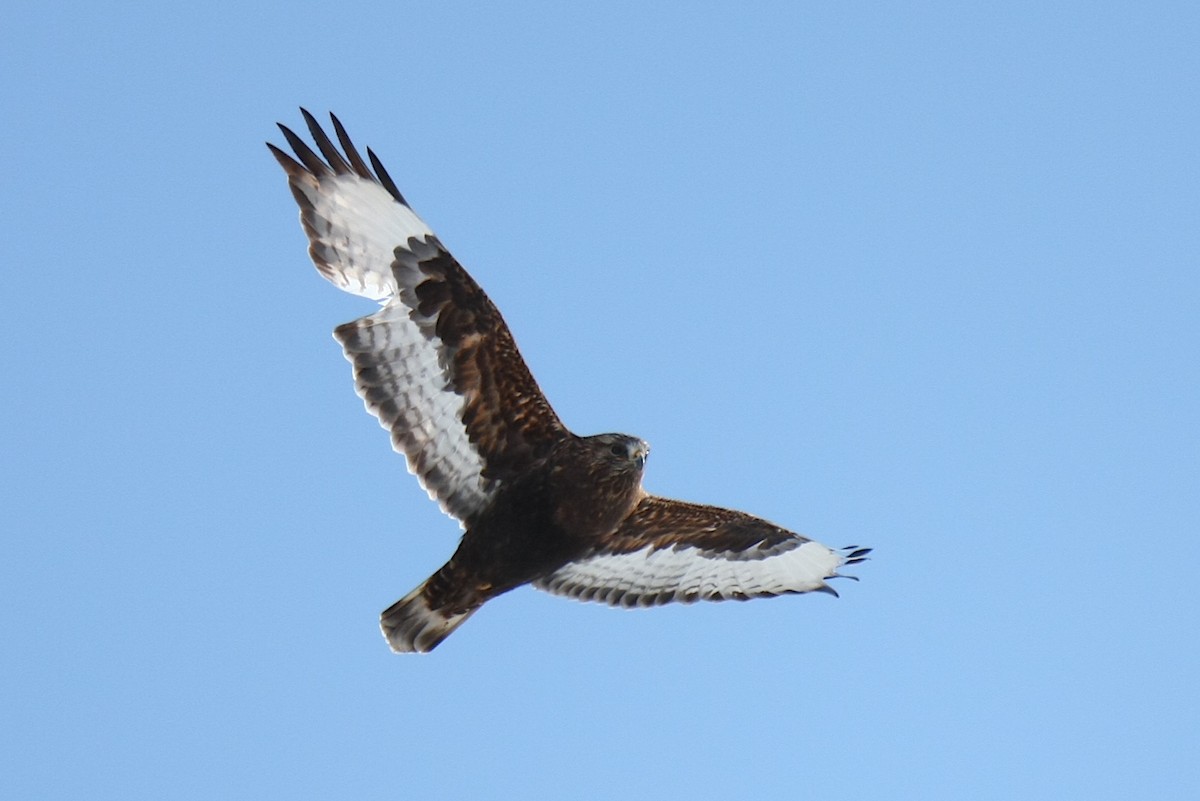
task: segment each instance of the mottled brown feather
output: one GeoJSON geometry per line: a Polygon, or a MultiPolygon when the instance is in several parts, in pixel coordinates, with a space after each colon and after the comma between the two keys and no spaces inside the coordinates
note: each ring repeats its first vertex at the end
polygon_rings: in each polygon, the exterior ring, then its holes
{"type": "Polygon", "coordinates": [[[568,433],[530,373],[503,318],[488,296],[435,237],[423,242],[410,241],[406,248],[397,248],[395,269],[404,302],[415,310],[412,316],[426,336],[440,341],[442,367],[450,389],[465,398],[461,420],[485,464],[484,478],[499,481],[512,479],[547,454],[568,433]],[[403,272],[416,269],[423,278],[410,292],[411,281],[403,272]]]}
{"type": "Polygon", "coordinates": [[[617,529],[602,539],[598,549],[614,553],[631,553],[650,545],[656,550],[667,548],[690,547],[711,553],[737,554],[753,548],[762,555],[768,554],[777,546],[795,547],[808,539],[755,516],[725,508],[686,502],[647,495],[617,529]]]}

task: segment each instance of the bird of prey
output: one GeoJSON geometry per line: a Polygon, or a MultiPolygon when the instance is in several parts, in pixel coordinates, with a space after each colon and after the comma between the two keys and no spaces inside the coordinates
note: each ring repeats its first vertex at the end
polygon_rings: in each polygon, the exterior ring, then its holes
{"type": "Polygon", "coordinates": [[[283,124],[279,126],[293,154],[267,143],[286,173],[309,244],[309,255],[322,276],[341,289],[379,302],[379,311],[335,328],[334,335],[352,365],[356,389],[430,497],[464,530],[453,557],[427,580],[381,614],[381,629],[395,652],[429,652],[488,600],[524,584],[555,594],[629,607],[822,591],[836,595],[826,582],[844,565],[862,562],[869,549],[852,547],[835,550],[747,513],[648,495],[641,483],[649,446],[638,437],[615,433],[581,436],[568,430],[537,386],[496,306],[413,210],[371,149],[364,160],[337,118],[331,116],[340,150],[308,111],[301,109],[316,151],[283,124]]]}

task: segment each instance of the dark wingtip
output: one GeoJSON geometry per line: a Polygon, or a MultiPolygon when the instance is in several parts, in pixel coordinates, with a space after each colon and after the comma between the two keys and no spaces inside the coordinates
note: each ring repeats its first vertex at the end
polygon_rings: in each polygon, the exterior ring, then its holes
{"type": "Polygon", "coordinates": [[[376,180],[363,158],[354,145],[338,117],[331,113],[330,117],[337,137],[353,169],[360,177],[370,180],[376,180]]]}
{"type": "Polygon", "coordinates": [[[296,134],[289,128],[281,123],[277,125],[292,148],[299,160],[309,171],[318,176],[330,173],[330,167],[296,134]]]}
{"type": "Polygon", "coordinates": [[[374,168],[377,179],[392,196],[399,202],[406,206],[409,205],[384,167],[372,150],[368,147],[367,151],[371,164],[374,168]]]}
{"type": "Polygon", "coordinates": [[[266,145],[277,160],[287,173],[300,172],[304,171],[303,166],[292,157],[292,156],[270,142],[266,142],[266,145]]]}
{"type": "Polygon", "coordinates": [[[315,118],[307,110],[300,108],[309,132],[321,153],[334,171],[339,175],[351,173],[351,168],[315,118]]]}
{"type": "Polygon", "coordinates": [[[841,550],[848,552],[845,557],[845,564],[856,564],[868,560],[868,556],[873,550],[873,548],[861,548],[857,546],[847,546],[841,550]]]}
{"type": "Polygon", "coordinates": [[[306,171],[319,179],[332,173],[339,175],[353,173],[365,179],[377,182],[400,204],[409,205],[395,183],[373,151],[367,149],[370,167],[352,143],[344,127],[336,115],[330,114],[336,135],[345,156],[324,131],[316,119],[308,110],[301,106],[300,111],[319,151],[320,155],[292,130],[282,123],[276,123],[295,156],[268,142],[268,146],[275,157],[290,175],[306,171]]]}

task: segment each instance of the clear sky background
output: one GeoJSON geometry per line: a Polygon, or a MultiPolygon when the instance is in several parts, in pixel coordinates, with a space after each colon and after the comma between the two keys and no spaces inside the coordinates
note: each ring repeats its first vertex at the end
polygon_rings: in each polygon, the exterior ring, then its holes
{"type": "Polygon", "coordinates": [[[0,32],[2,342],[0,528],[0,796],[17,799],[507,798],[1186,799],[1200,798],[1200,46],[1200,14],[1195,3],[647,4],[216,3],[178,5],[13,3],[0,32]],[[411,202],[500,305],[545,393],[577,432],[628,431],[653,443],[646,483],[651,492],[749,510],[828,543],[877,549],[841,594],[627,612],[519,590],[492,602],[431,656],[393,656],[378,633],[376,615],[449,558],[458,529],[427,500],[357,398],[331,328],[373,307],[324,283],[310,265],[284,176],[264,146],[278,120],[299,128],[298,106],[338,113],[360,145],[375,148],[411,202]]]}

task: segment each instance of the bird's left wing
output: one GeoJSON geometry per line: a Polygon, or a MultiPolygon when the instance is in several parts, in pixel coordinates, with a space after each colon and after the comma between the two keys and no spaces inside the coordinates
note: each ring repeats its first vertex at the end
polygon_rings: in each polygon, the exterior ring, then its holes
{"type": "Polygon", "coordinates": [[[835,550],[756,517],[737,511],[649,496],[645,497],[618,529],[582,557],[534,583],[537,588],[556,594],[628,607],[703,600],[739,600],[790,593],[821,591],[837,595],[825,580],[839,576],[838,568],[863,561],[870,549],[853,547],[835,550]]]}
{"type": "Polygon", "coordinates": [[[445,511],[467,524],[488,502],[500,485],[549,451],[555,442],[568,435],[527,368],[502,317],[485,293],[410,207],[375,155],[368,149],[369,167],[335,116],[332,120],[341,151],[307,111],[301,110],[320,155],[287,127],[279,125],[295,156],[268,145],[287,174],[309,242],[309,254],[322,275],[343,290],[376,300],[384,306],[378,312],[338,327],[334,333],[354,367],[356,388],[369,410],[391,434],[394,448],[407,456],[409,469],[445,511]]]}

